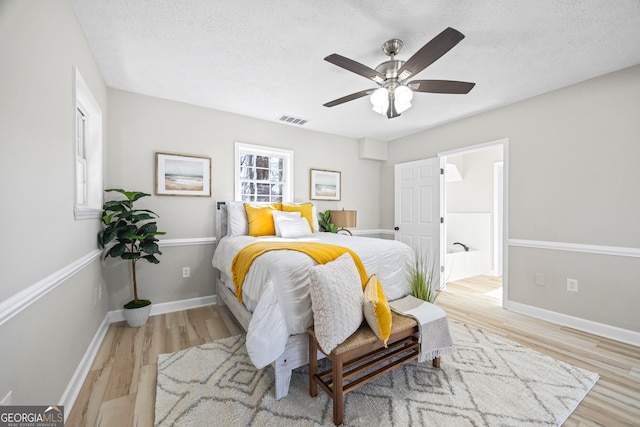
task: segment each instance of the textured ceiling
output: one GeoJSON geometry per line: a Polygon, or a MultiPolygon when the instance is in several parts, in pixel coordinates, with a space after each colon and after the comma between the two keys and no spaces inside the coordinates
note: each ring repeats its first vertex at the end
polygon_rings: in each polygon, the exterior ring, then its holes
{"type": "Polygon", "coordinates": [[[272,121],[285,114],[310,120],[303,128],[356,138],[367,137],[390,140],[640,63],[640,0],[488,0],[382,1],[378,0],[268,1],[244,0],[71,0],[108,87],[164,98],[272,121]],[[373,68],[387,59],[380,47],[387,39],[400,38],[405,44],[397,59],[405,60],[447,27],[454,27],[466,36],[456,47],[415,77],[421,79],[443,79],[476,82],[475,88],[467,95],[415,94],[410,110],[391,120],[373,112],[367,96],[332,108],[322,107],[322,103],[375,86],[371,81],[322,60],[326,56],[335,52],[373,68]]]}

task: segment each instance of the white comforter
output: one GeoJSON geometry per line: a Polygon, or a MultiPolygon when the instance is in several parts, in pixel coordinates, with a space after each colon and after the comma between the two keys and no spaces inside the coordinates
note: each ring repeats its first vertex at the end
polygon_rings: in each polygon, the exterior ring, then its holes
{"type": "MultiPolygon", "coordinates": [[[[247,333],[246,343],[249,356],[256,367],[261,368],[276,360],[284,351],[289,336],[303,332],[314,323],[308,287],[309,281],[309,269],[317,264],[309,256],[296,251],[278,250],[265,253],[256,259],[249,270],[243,285],[243,303],[253,313],[247,333]]],[[[338,245],[350,248],[360,256],[368,275],[376,274],[384,288],[387,299],[392,300],[405,296],[410,291],[405,272],[406,265],[410,262],[412,254],[411,249],[403,243],[393,240],[368,238],[329,233],[314,233],[313,236],[297,239],[295,241],[313,241],[338,245]]],[[[292,240],[275,237],[225,236],[218,242],[212,263],[229,286],[231,282],[228,278],[232,277],[231,268],[232,260],[241,248],[257,241],[283,241],[292,240]]]]}

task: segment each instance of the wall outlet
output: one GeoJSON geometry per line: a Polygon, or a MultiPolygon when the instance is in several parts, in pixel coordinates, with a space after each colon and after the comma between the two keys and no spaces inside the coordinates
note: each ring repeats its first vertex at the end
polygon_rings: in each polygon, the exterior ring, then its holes
{"type": "Polygon", "coordinates": [[[189,278],[190,276],[190,267],[183,267],[182,270],[182,277],[185,278],[189,278]]]}
{"type": "Polygon", "coordinates": [[[575,279],[567,279],[567,291],[574,292],[578,292],[578,281],[575,279]]]}
{"type": "Polygon", "coordinates": [[[534,273],[534,281],[535,285],[540,286],[546,286],[546,278],[544,274],[542,273],[534,273]]]}
{"type": "Polygon", "coordinates": [[[0,402],[0,406],[7,406],[12,405],[12,391],[10,390],[7,394],[0,402]]]}

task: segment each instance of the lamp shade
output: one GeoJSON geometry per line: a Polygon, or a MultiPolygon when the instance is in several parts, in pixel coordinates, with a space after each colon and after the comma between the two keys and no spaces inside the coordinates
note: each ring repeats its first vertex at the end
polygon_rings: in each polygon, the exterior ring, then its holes
{"type": "Polygon", "coordinates": [[[356,223],[357,211],[353,210],[331,210],[330,215],[331,221],[336,227],[341,228],[356,227],[356,223]]]}

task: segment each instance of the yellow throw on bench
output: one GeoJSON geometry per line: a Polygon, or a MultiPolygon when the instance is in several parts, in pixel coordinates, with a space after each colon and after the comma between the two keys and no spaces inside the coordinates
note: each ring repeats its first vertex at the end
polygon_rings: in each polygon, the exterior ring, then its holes
{"type": "Polygon", "coordinates": [[[245,277],[254,260],[259,256],[267,252],[275,250],[292,250],[304,253],[320,264],[325,264],[334,260],[346,252],[350,254],[354,261],[360,276],[363,288],[364,288],[367,282],[368,278],[366,271],[359,257],[355,252],[348,248],[340,246],[328,244],[307,242],[257,242],[243,248],[237,253],[232,262],[232,278],[235,286],[235,290],[238,301],[242,303],[242,288],[245,277]]]}

